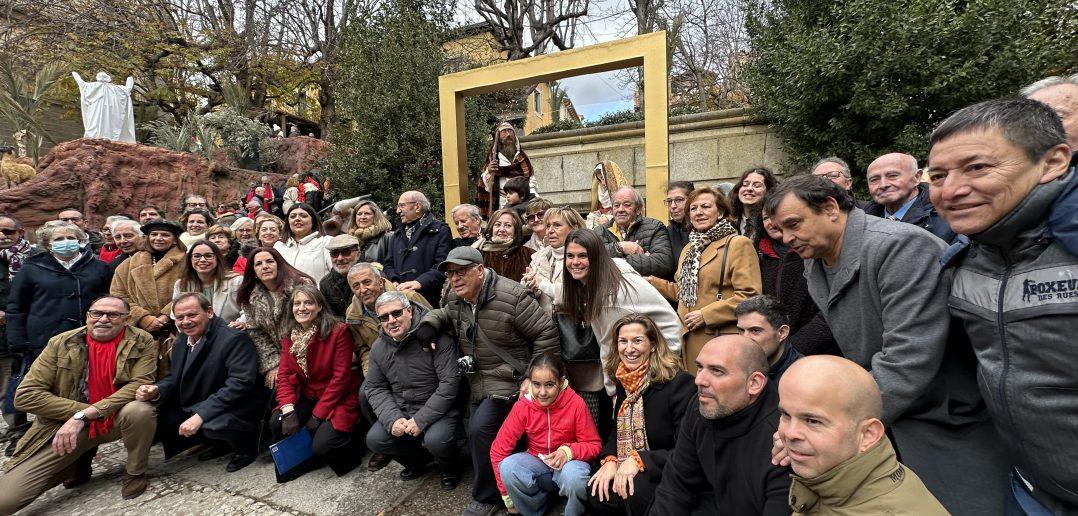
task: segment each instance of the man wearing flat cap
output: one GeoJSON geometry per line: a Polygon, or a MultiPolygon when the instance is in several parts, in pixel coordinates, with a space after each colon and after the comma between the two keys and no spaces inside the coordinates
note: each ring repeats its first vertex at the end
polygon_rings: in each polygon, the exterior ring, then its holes
{"type": "Polygon", "coordinates": [[[464,514],[487,514],[502,502],[490,460],[490,446],[516,398],[528,364],[535,355],[560,350],[559,333],[552,319],[548,316],[531,290],[514,281],[498,275],[484,265],[481,252],[471,247],[459,247],[450,251],[446,259],[438,265],[438,270],[444,273],[450,285],[443,307],[429,312],[414,332],[421,343],[434,343],[441,332],[448,333],[456,339],[462,357],[460,370],[470,384],[472,411],[467,430],[475,474],[472,503],[464,514]]]}
{"type": "Polygon", "coordinates": [[[349,234],[341,234],[333,237],[327,245],[327,250],[331,258],[332,268],[319,282],[319,289],[326,299],[331,312],[338,317],[343,318],[352,299],[352,293],[347,280],[348,271],[357,261],[359,257],[359,243],[356,237],[349,234]]]}

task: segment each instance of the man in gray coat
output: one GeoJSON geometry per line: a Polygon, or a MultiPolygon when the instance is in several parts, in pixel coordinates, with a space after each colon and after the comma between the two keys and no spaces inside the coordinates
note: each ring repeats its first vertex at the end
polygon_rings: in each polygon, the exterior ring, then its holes
{"type": "Polygon", "coordinates": [[[932,202],[955,231],[970,236],[971,246],[951,248],[946,265],[953,269],[950,310],[969,334],[978,361],[981,392],[1014,461],[1008,504],[1008,514],[1078,514],[1078,451],[1073,444],[1078,431],[1078,378],[1074,361],[1078,331],[1078,257],[1064,246],[1067,236],[1073,238],[1078,219],[1073,212],[1078,203],[1077,158],[1073,158],[1060,119],[1049,107],[1028,98],[983,102],[958,111],[940,124],[931,135],[928,172],[932,202]],[[1062,224],[1070,227],[1051,227],[1049,211],[1070,210],[1062,224]]]}
{"type": "Polygon", "coordinates": [[[466,516],[491,514],[502,503],[490,460],[490,446],[518,396],[527,366],[533,357],[548,351],[557,352],[560,348],[560,334],[552,319],[548,316],[531,290],[516,282],[498,275],[483,265],[483,257],[476,248],[459,247],[449,252],[448,257],[438,267],[446,276],[451,288],[445,299],[443,308],[433,310],[424,317],[421,326],[413,332],[422,343],[434,342],[441,331],[455,336],[462,356],[461,372],[466,376],[470,387],[472,408],[467,430],[475,474],[472,504],[462,513],[466,516]]]}
{"type": "Polygon", "coordinates": [[[432,348],[411,335],[427,311],[423,307],[412,303],[402,292],[384,292],[375,303],[375,310],[383,332],[370,351],[369,365],[363,386],[363,392],[377,417],[366,436],[368,449],[391,457],[405,466],[400,478],[410,480],[422,477],[432,457],[441,467],[441,484],[444,489],[454,489],[461,479],[455,435],[462,416],[455,403],[459,386],[457,347],[450,336],[442,334],[432,348]]]}
{"type": "Polygon", "coordinates": [[[612,194],[614,222],[608,227],[594,229],[602,237],[605,246],[613,257],[623,258],[642,276],[652,276],[669,279],[673,277],[673,271],[678,257],[673,255],[670,239],[666,226],[659,220],[643,216],[643,200],[634,188],[626,186],[619,189],[612,194]]]}
{"type": "Polygon", "coordinates": [[[998,439],[976,387],[973,359],[965,340],[950,335],[946,283],[940,279],[944,243],[920,227],[866,215],[837,185],[823,177],[805,175],[791,178],[771,191],[765,200],[764,212],[783,233],[784,243],[806,260],[805,271],[810,294],[831,329],[845,357],[867,369],[879,384],[883,401],[883,422],[893,430],[894,443],[903,462],[919,473],[933,494],[954,514],[999,514],[1002,509],[1005,474],[998,450],[998,439]]]}

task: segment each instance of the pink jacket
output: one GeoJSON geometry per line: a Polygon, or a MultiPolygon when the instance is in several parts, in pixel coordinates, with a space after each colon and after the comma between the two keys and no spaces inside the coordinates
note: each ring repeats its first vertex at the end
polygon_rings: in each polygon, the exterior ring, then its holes
{"type": "Polygon", "coordinates": [[[587,462],[597,457],[601,447],[601,442],[594,423],[583,399],[567,386],[549,407],[544,407],[527,396],[517,401],[502,425],[491,447],[491,459],[499,490],[503,495],[507,494],[499,472],[500,462],[513,453],[521,435],[526,435],[528,443],[528,453],[537,456],[551,454],[564,445],[572,451],[571,459],[587,462]]]}

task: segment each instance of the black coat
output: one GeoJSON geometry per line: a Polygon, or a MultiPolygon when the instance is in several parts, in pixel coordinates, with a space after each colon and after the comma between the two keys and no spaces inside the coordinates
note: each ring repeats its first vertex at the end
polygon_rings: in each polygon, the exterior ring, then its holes
{"type": "MultiPolygon", "coordinates": [[[[686,410],[694,407],[689,407],[689,400],[695,398],[697,390],[692,376],[682,370],[669,382],[650,385],[643,395],[645,428],[649,450],[637,452],[645,465],[644,472],[653,483],[659,484],[669,455],[673,450],[677,441],[678,433],[686,410]]],[[[617,429],[615,423],[604,441],[599,457],[617,456],[617,429]]],[[[613,412],[615,419],[626,397],[626,392],[620,383],[615,382],[616,388],[613,412]]]]}
{"type": "Polygon", "coordinates": [[[418,220],[410,240],[406,235],[406,228],[402,227],[395,231],[390,241],[389,249],[383,265],[383,275],[392,282],[397,283],[416,280],[423,286],[418,292],[433,306],[439,306],[441,297],[441,288],[445,280],[444,274],[436,269],[438,265],[445,260],[451,247],[452,238],[449,226],[438,220],[428,213],[418,220]]]}
{"type": "Polygon", "coordinates": [[[806,278],[804,276],[804,262],[795,251],[781,248],[770,237],[762,236],[757,245],[760,262],[763,293],[778,298],[786,311],[790,324],[790,336],[788,340],[792,346],[805,355],[827,354],[841,356],[841,351],[819,309],[809,295],[806,278]]]}
{"type": "Polygon", "coordinates": [[[204,340],[198,346],[190,366],[185,368],[190,350],[187,336],[180,332],[173,347],[170,373],[157,384],[160,395],[158,402],[165,407],[178,407],[186,412],[199,414],[203,420],[203,429],[214,430],[249,431],[256,428],[267,405],[267,394],[261,383],[258,357],[253,343],[245,332],[228,327],[226,322],[219,317],[213,317],[207,327],[204,340]]]}
{"type": "Polygon", "coordinates": [[[331,269],[319,282],[319,289],[325,298],[332,313],[339,318],[344,318],[346,310],[352,301],[353,295],[348,285],[346,277],[335,270],[331,269]]]}
{"type": "Polygon", "coordinates": [[[674,266],[678,265],[683,249],[689,244],[689,237],[691,230],[691,226],[670,220],[667,229],[670,241],[674,266]]]}
{"type": "Polygon", "coordinates": [[[43,350],[49,339],[57,334],[85,325],[85,315],[93,301],[98,297],[109,293],[112,273],[107,264],[99,260],[91,253],[85,252],[77,262],[68,270],[50,253],[42,253],[27,258],[12,282],[7,305],[7,333],[9,348],[13,353],[31,353],[35,355],[43,350]]]}
{"type": "Polygon", "coordinates": [[[698,501],[698,493],[714,490],[717,507],[708,509],[708,514],[736,516],[756,515],[775,516],[792,514],[787,499],[791,483],[789,467],[774,466],[771,462],[772,439],[779,423],[778,394],[774,385],[768,382],[760,395],[752,404],[729,416],[716,420],[708,420],[699,414],[697,398],[690,399],[674,451],[670,455],[649,514],[656,516],[689,514],[698,501]]]}
{"type": "MultiPolygon", "coordinates": [[[[901,221],[921,227],[949,244],[953,243],[957,235],[952,231],[946,221],[940,216],[931,202],[929,195],[929,188],[923,182],[917,185],[918,192],[914,202],[903,216],[901,221]]],[[[885,218],[883,206],[872,201],[864,210],[867,214],[885,218]]]]}

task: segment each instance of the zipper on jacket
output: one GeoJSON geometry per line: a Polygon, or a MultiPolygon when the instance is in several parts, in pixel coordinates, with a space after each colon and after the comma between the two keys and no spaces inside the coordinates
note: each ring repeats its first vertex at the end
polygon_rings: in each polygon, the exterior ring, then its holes
{"type": "Polygon", "coordinates": [[[996,321],[1001,343],[1002,369],[997,389],[1001,407],[1012,432],[1017,431],[1010,409],[1005,389],[1010,365],[1010,359],[1004,321],[1004,294],[1013,269],[1003,252],[999,253],[1005,264],[1004,274],[1000,283],[997,305],[997,314],[996,321]]]}
{"type": "Polygon", "coordinates": [[[547,426],[547,455],[551,454],[551,445],[552,434],[550,418],[550,411],[549,406],[546,410],[547,426]]]}

